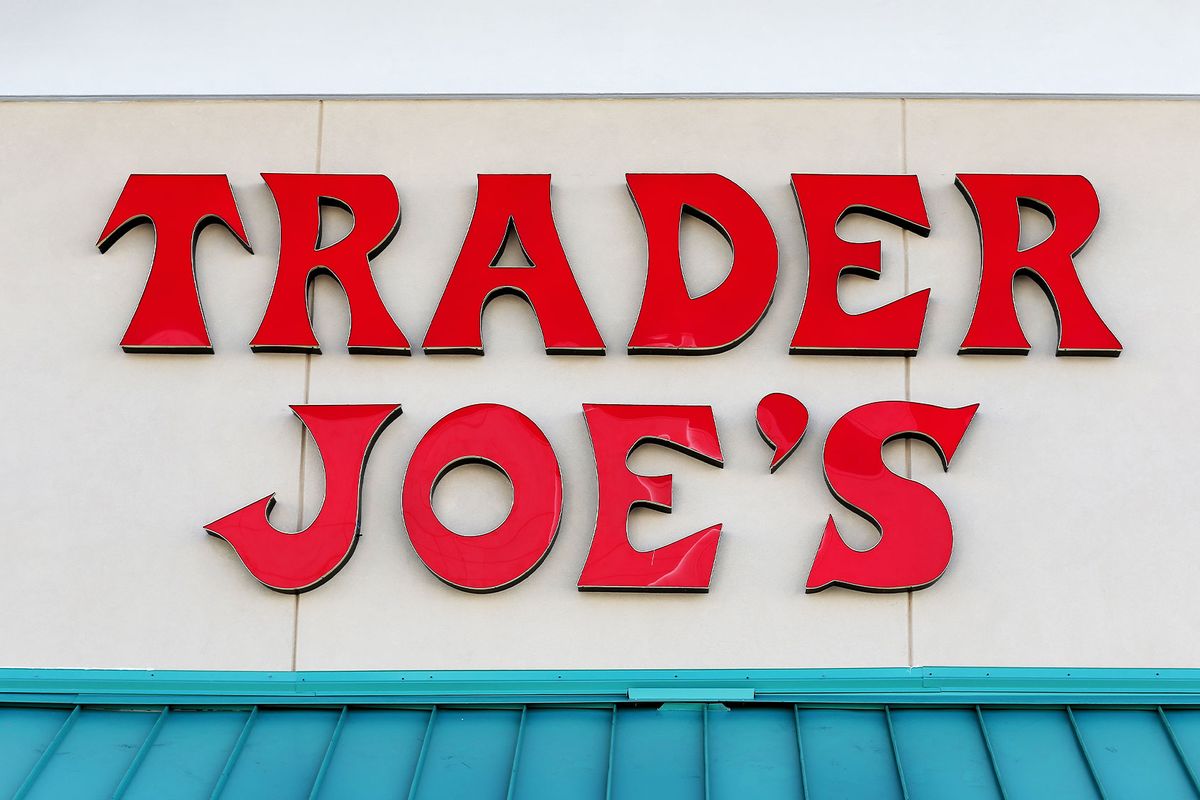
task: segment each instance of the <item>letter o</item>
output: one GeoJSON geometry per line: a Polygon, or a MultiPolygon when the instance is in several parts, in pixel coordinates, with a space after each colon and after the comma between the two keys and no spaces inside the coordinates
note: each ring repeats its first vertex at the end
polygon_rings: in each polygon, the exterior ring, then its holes
{"type": "Polygon", "coordinates": [[[454,411],[433,425],[417,445],[407,470],[402,491],[403,516],[410,542],[426,567],[443,582],[462,590],[482,593],[502,590],[526,578],[545,559],[557,535],[562,513],[562,481],[558,461],[548,440],[533,421],[510,407],[494,404],[477,404],[454,411]],[[513,484],[513,502],[509,515],[495,530],[478,536],[462,536],[443,525],[432,509],[432,494],[438,483],[452,468],[471,463],[484,463],[502,471],[513,484]]]}

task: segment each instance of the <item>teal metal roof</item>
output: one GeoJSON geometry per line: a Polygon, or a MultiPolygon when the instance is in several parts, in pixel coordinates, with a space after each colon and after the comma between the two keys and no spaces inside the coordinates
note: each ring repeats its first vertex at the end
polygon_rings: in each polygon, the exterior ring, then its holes
{"type": "MultiPolygon", "coordinates": [[[[1195,769],[1200,763],[1200,704],[1190,681],[1116,680],[1126,691],[1094,678],[1075,688],[1003,675],[970,689],[931,685],[919,671],[835,671],[795,677],[793,689],[804,698],[789,703],[751,689],[752,700],[709,703],[628,699],[705,691],[671,681],[721,683],[712,673],[611,674],[606,688],[597,677],[558,673],[559,693],[528,703],[529,687],[550,675],[505,681],[477,672],[473,681],[430,674],[422,686],[381,692],[385,684],[416,681],[417,675],[308,677],[302,686],[294,673],[269,692],[260,687],[274,678],[210,679],[208,692],[196,688],[197,675],[169,684],[148,673],[75,673],[80,692],[67,692],[68,677],[0,670],[0,797],[39,798],[472,798],[689,798],[955,798],[1200,798],[1195,769]],[[861,673],[873,673],[890,699],[883,703],[861,673]],[[846,702],[849,684],[856,684],[859,703],[846,702]],[[906,675],[917,679],[906,691],[895,682],[906,675]],[[618,699],[613,685],[632,682],[618,699]]],[[[712,694],[731,694],[735,686],[712,686],[712,694]]],[[[768,673],[755,673],[742,680],[762,684],[768,673]]]]}

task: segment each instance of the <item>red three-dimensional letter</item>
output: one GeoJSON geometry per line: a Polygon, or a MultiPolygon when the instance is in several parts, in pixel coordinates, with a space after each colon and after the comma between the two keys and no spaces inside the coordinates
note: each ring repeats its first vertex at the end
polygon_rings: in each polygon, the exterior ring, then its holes
{"type": "Polygon", "coordinates": [[[882,461],[882,445],[897,438],[918,438],[936,448],[946,470],[978,406],[949,408],[903,401],[870,403],[848,412],[833,425],[825,444],[823,456],[826,480],[836,499],[880,529],[881,541],[869,550],[859,552],[846,545],[830,516],[806,584],[807,592],[817,592],[832,585],[877,592],[902,591],[927,587],[940,577],[949,563],[952,547],[952,524],[945,507],[935,493],[923,485],[891,473],[882,461]]]}
{"type": "Polygon", "coordinates": [[[931,232],[918,181],[915,175],[793,175],[792,180],[807,239],[810,265],[808,286],[803,310],[789,349],[792,354],[889,355],[915,355],[918,350],[929,297],[929,288],[906,296],[874,310],[856,314],[844,312],[838,300],[839,279],[846,273],[878,280],[881,273],[881,242],[853,243],[839,237],[835,226],[850,213],[874,217],[925,237],[931,232]]]}
{"type": "Polygon", "coordinates": [[[959,354],[1028,354],[1030,346],[1020,327],[1014,303],[1013,284],[1017,275],[1029,276],[1042,288],[1055,310],[1059,333],[1057,352],[1059,356],[1119,356],[1123,348],[1091,304],[1076,273],[1073,257],[1083,248],[1099,220],[1099,203],[1094,189],[1086,178],[1076,175],[959,174],[955,183],[973,209],[978,223],[981,246],[981,272],[979,294],[970,327],[960,347],[959,354]],[[1052,220],[1053,232],[1043,242],[1027,249],[1021,249],[1019,206],[1038,210],[1052,220]]]}
{"type": "Polygon", "coordinates": [[[778,268],[777,244],[771,225],[755,201],[735,183],[717,174],[629,174],[626,179],[646,231],[648,254],[647,279],[641,309],[628,345],[629,354],[695,354],[718,353],[732,348],[751,334],[765,315],[773,297],[778,268]],[[720,286],[699,297],[692,298],[684,281],[679,246],[679,229],[682,213],[689,213],[713,225],[727,240],[734,253],[730,273],[720,286]]]}
{"type": "Polygon", "coordinates": [[[354,353],[409,355],[409,343],[385,308],[371,274],[370,261],[392,241],[400,224],[399,201],[393,183],[384,175],[263,174],[278,207],[281,237],[278,270],[264,318],[250,345],[254,351],[320,353],[320,346],[313,332],[308,304],[308,284],[318,273],[334,276],[345,293],[350,310],[349,352],[354,353]],[[354,216],[354,227],[342,240],[328,246],[321,246],[321,205],[339,206],[354,216]]]}
{"type": "Polygon", "coordinates": [[[604,344],[574,278],[553,221],[551,206],[551,176],[547,174],[495,174],[478,176],[477,202],[465,239],[422,346],[426,353],[484,354],[481,328],[483,311],[490,299],[503,294],[514,294],[526,300],[535,312],[547,354],[605,354],[604,344]],[[510,232],[516,236],[530,267],[496,266],[510,232]]]}
{"type": "Polygon", "coordinates": [[[492,592],[512,586],[530,574],[548,554],[556,537],[562,513],[562,483],[558,462],[548,440],[533,422],[512,408],[494,404],[480,404],[459,409],[440,420],[421,439],[409,464],[403,486],[403,516],[411,543],[426,567],[446,584],[471,592],[492,592]],[[469,463],[483,463],[502,471],[513,484],[513,505],[505,521],[491,532],[477,536],[463,536],[443,526],[432,509],[432,494],[439,480],[454,467],[469,463]]]}
{"type": "Polygon", "coordinates": [[[136,174],[130,176],[97,243],[100,252],[104,254],[124,233],[148,221],[154,228],[155,246],[148,280],[133,317],[121,341],[121,347],[127,352],[208,353],[213,351],[203,317],[196,280],[194,262],[196,242],[203,228],[212,223],[221,224],[234,234],[245,249],[252,252],[227,177],[223,175],[154,175],[136,174]]]}
{"type": "Polygon", "coordinates": [[[721,468],[723,462],[712,409],[708,406],[583,405],[584,412],[595,453],[598,478],[598,516],[593,541],[577,586],[581,590],[708,591],[722,524],[718,524],[657,549],[644,552],[635,550],[628,540],[627,518],[632,508],[641,507],[670,512],[672,475],[644,476],[630,472],[626,462],[633,449],[647,443],[664,445],[721,468]]]}
{"type": "Polygon", "coordinates": [[[297,593],[313,589],[331,578],[350,558],[359,535],[362,478],[372,446],[385,427],[401,413],[400,405],[292,405],[292,409],[311,433],[320,453],[325,471],[325,498],[319,513],[306,529],[298,533],[279,532],[269,523],[269,515],[275,501],[272,494],[205,526],[206,531],[229,542],[250,572],[265,585],[278,591],[297,593]]]}
{"type": "Polygon", "coordinates": [[[785,393],[771,393],[761,398],[756,411],[757,428],[761,437],[774,451],[768,470],[773,473],[787,460],[799,445],[808,429],[809,413],[803,403],[794,397],[785,393]]]}

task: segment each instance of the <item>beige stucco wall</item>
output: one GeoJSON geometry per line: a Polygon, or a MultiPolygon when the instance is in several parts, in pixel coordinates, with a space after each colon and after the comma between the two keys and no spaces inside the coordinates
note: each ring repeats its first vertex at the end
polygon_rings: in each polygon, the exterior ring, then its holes
{"type": "MultiPolygon", "coordinates": [[[[0,510],[0,666],[266,669],[720,667],[923,665],[1200,665],[1196,445],[1200,429],[1193,230],[1200,213],[1200,101],[794,100],[192,101],[0,103],[0,373],[4,427],[0,510]],[[577,279],[610,350],[605,358],[547,357],[527,307],[511,298],[493,302],[484,320],[486,358],[349,356],[344,349],[348,318],[337,286],[323,279],[315,292],[322,356],[256,355],[248,351],[274,276],[279,225],[260,171],[384,172],[398,185],[404,220],[395,242],[373,263],[378,286],[413,344],[421,341],[471,216],[477,172],[552,172],[556,221],[577,279]],[[407,542],[399,514],[403,468],[422,433],[449,410],[483,400],[511,404],[539,423],[557,451],[567,489],[560,537],[544,564],[522,584],[496,595],[466,595],[427,573],[407,542]],[[750,191],[772,221],[781,249],[776,300],[759,331],[732,352],[698,359],[625,356],[644,281],[644,236],[623,177],[630,171],[719,171],[750,191]],[[869,525],[835,503],[821,480],[820,445],[835,418],[864,402],[897,398],[981,408],[948,474],[924,445],[888,445],[888,463],[936,489],[956,523],[955,555],[942,581],[909,597],[832,590],[807,597],[802,588],[827,514],[860,546],[873,541],[869,525]],[[978,244],[971,212],[953,187],[953,174],[972,171],[1082,173],[1094,182],[1104,209],[1098,229],[1077,263],[1090,297],[1127,348],[1119,359],[1055,359],[1051,309],[1033,285],[1019,286],[1018,306],[1034,351],[1028,358],[956,356],[978,284],[978,244]],[[727,461],[723,471],[655,447],[638,452],[635,469],[676,474],[674,514],[635,513],[634,543],[649,548],[721,520],[726,526],[709,595],[581,594],[574,589],[595,522],[595,472],[581,402],[712,404],[727,461]],[[917,173],[934,231],[926,240],[870,220],[848,220],[845,235],[884,241],[884,280],[843,282],[846,308],[863,311],[914,289],[933,287],[922,352],[915,359],[790,357],[786,352],[807,281],[804,238],[788,182],[789,172],[917,173]],[[363,538],[351,562],[330,583],[298,598],[265,590],[202,524],[276,490],[276,524],[301,528],[321,504],[322,468],[286,405],[301,403],[402,402],[405,414],[381,437],[366,474],[363,538]],[[153,239],[144,226],[101,257],[93,244],[128,174],[136,172],[227,172],[256,252],[252,257],[216,228],[200,238],[198,278],[215,356],[124,355],[117,345],[142,288],[153,239]],[[777,474],[767,475],[768,451],[753,427],[756,401],[771,390],[796,394],[813,414],[808,440],[777,474]]],[[[697,224],[685,229],[685,259],[696,286],[714,286],[728,260],[719,239],[697,224]]],[[[464,524],[498,514],[496,481],[474,496],[460,475],[438,495],[443,512],[464,524]]]]}

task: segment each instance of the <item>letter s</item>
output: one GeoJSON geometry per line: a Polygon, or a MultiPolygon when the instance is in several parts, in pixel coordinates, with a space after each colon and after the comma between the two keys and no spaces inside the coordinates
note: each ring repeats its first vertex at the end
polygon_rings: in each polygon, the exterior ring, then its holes
{"type": "Polygon", "coordinates": [[[979,404],[953,409],[904,401],[868,403],[845,414],[833,426],[824,446],[823,459],[827,484],[837,500],[873,524],[882,533],[880,542],[867,551],[853,550],[844,541],[830,515],[805,588],[810,594],[835,585],[872,592],[894,592],[923,588],[935,582],[946,570],[952,551],[952,525],[947,509],[935,493],[924,485],[892,473],[882,462],[882,446],[897,438],[918,438],[936,449],[946,470],[979,404]]]}

